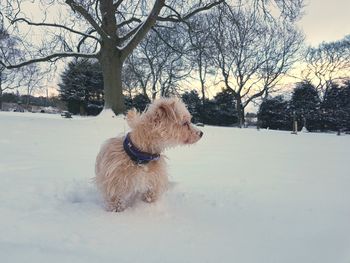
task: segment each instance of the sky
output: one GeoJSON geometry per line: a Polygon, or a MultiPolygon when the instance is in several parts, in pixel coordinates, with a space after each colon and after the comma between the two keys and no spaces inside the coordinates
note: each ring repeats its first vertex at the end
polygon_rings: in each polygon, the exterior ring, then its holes
{"type": "Polygon", "coordinates": [[[350,34],[350,0],[306,0],[306,5],[304,11],[304,15],[299,24],[305,34],[306,39],[306,43],[310,45],[317,45],[324,41],[332,41],[342,39],[345,35],[350,34]]]}

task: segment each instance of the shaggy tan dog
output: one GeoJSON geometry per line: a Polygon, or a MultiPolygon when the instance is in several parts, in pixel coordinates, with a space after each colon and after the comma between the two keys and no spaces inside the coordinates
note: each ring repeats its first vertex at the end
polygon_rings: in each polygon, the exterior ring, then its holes
{"type": "Polygon", "coordinates": [[[127,113],[127,121],[132,131],[125,136],[112,138],[104,143],[97,157],[95,169],[96,175],[96,182],[106,201],[107,210],[119,212],[130,206],[137,197],[141,197],[146,202],[154,202],[167,189],[168,181],[165,158],[161,153],[167,148],[179,145],[192,144],[198,141],[202,137],[203,133],[191,124],[191,116],[183,102],[175,98],[162,98],[154,101],[144,113],[140,114],[136,110],[132,110],[127,113]]]}

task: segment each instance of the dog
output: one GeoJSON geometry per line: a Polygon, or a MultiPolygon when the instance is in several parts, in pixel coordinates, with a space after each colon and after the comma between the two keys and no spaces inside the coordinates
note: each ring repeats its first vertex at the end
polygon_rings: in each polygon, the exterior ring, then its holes
{"type": "Polygon", "coordinates": [[[154,101],[142,114],[133,109],[127,112],[126,119],[131,131],[125,135],[109,139],[103,144],[96,158],[95,172],[96,174],[95,181],[104,198],[106,205],[106,209],[109,211],[121,212],[131,205],[138,198],[149,203],[155,202],[166,190],[168,186],[168,178],[166,168],[165,156],[162,153],[165,149],[179,145],[187,145],[195,143],[202,137],[203,133],[191,123],[191,116],[185,105],[180,99],[174,98],[161,98],[154,101]]]}

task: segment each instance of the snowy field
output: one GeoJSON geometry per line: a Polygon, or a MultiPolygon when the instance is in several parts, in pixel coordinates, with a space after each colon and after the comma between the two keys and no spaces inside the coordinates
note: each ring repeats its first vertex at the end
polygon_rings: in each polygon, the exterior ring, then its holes
{"type": "Polygon", "coordinates": [[[286,132],[230,128],[204,127],[204,138],[194,146],[172,149],[167,152],[172,187],[157,203],[149,205],[141,202],[121,213],[109,213],[104,211],[100,197],[91,181],[94,174],[94,161],[100,145],[105,139],[127,131],[127,126],[122,118],[111,118],[108,114],[97,118],[82,118],[64,119],[56,115],[0,112],[0,263],[80,262],[153,263],[215,262],[256,263],[350,263],[350,136],[337,136],[333,134],[320,134],[302,133],[296,136],[286,132]]]}

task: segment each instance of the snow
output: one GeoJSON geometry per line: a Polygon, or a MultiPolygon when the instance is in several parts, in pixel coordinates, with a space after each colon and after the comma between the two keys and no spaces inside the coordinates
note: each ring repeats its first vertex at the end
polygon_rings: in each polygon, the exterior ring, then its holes
{"type": "Polygon", "coordinates": [[[97,118],[83,118],[63,119],[58,115],[0,112],[0,262],[85,262],[147,262],[158,263],[177,262],[302,263],[350,263],[350,165],[349,161],[350,145],[350,136],[330,134],[300,133],[294,136],[288,132],[233,128],[203,127],[204,137],[196,145],[172,149],[167,152],[172,188],[155,204],[139,203],[122,213],[110,213],[103,210],[102,201],[91,179],[94,175],[94,162],[101,143],[106,139],[129,130],[122,116],[114,117],[111,112],[105,112],[97,118]]]}

